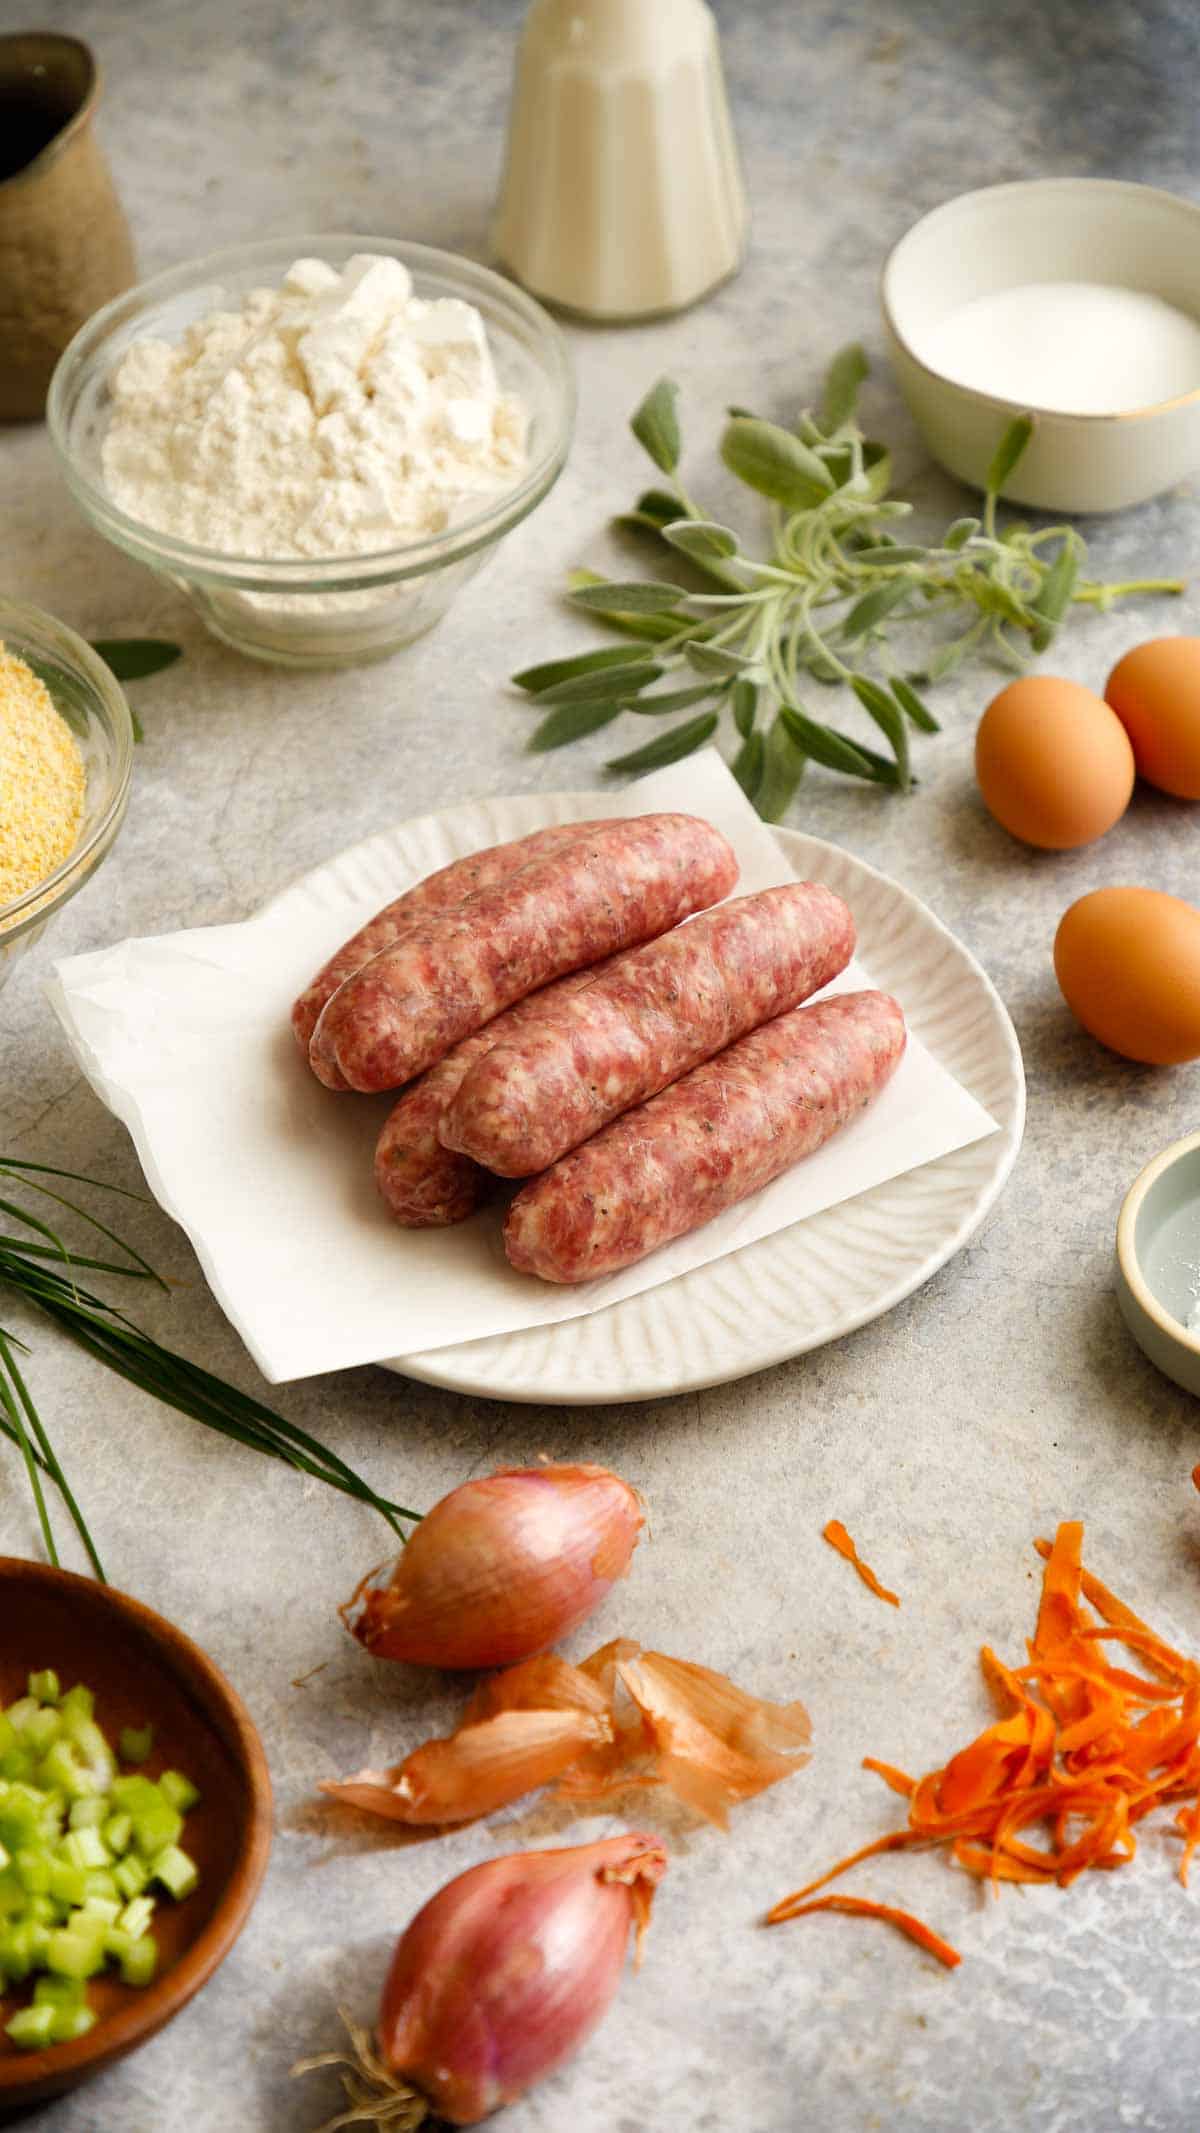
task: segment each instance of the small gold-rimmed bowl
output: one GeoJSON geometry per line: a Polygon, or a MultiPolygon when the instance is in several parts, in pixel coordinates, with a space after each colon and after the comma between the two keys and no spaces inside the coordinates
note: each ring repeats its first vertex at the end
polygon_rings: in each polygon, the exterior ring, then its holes
{"type": "Polygon", "coordinates": [[[1135,1339],[1159,1370],[1189,1392],[1200,1397],[1200,1131],[1171,1144],[1142,1170],[1127,1194],[1119,1216],[1116,1241],[1116,1284],[1121,1311],[1135,1339]]]}
{"type": "Polygon", "coordinates": [[[82,757],[86,781],[82,822],[75,848],[49,876],[9,903],[0,903],[0,989],[19,960],[40,937],[59,910],[83,887],[109,852],[124,819],[132,771],[134,739],[133,720],[126,698],[111,670],[81,637],[50,615],[32,606],[0,600],[0,643],[27,663],[45,684],[58,711],[71,730],[82,757]]]}
{"type": "Polygon", "coordinates": [[[1055,178],[1002,184],[960,195],[932,210],[902,236],[884,265],[879,297],[891,359],[908,407],[932,455],[946,470],[976,489],[985,488],[988,465],[1006,426],[1021,413],[1033,416],[1033,436],[1004,490],[1009,500],[1053,512],[1106,513],[1137,504],[1168,490],[1200,467],[1200,384],[1172,399],[1109,413],[1069,412],[976,389],[939,371],[922,352],[935,326],[967,303],[1019,285],[1042,282],[1101,284],[1145,293],[1200,323],[1200,204],[1157,188],[1116,180],[1055,178]]]}

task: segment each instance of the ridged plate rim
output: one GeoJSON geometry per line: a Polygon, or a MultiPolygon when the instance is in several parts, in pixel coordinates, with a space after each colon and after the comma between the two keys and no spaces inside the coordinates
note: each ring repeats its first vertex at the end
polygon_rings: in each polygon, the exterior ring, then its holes
{"type": "MultiPolygon", "coordinates": [[[[802,832],[781,828],[774,832],[800,877],[820,879],[845,896],[855,912],[861,956],[875,982],[896,992],[915,1031],[998,1122],[997,1133],[672,1281],[585,1317],[387,1360],[381,1367],[439,1388],[517,1404],[599,1405],[646,1401],[692,1392],[745,1377],[843,1338],[891,1310],[939,1271],[973,1235],[999,1197],[1020,1150],[1025,1114],[1025,1079],[1016,1033],[1001,998],[972,954],[913,893],[841,847],[802,832]],[[812,1297],[817,1269],[846,1280],[844,1297],[812,1297]]],[[[422,873],[455,857],[552,823],[604,814],[606,796],[592,792],[510,796],[458,806],[400,825],[385,838],[391,853],[411,842],[422,873]]],[[[346,880],[357,857],[385,840],[370,840],[327,870],[346,880]]]]}

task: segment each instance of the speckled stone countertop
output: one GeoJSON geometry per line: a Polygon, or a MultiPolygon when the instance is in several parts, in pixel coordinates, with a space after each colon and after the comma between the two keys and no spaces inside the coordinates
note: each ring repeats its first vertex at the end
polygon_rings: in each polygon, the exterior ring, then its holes
{"type": "MultiPolygon", "coordinates": [[[[667,1817],[673,1857],[642,1969],[581,2058],[508,2114],[511,2131],[859,2133],[1192,2133],[1200,2081],[1195,1902],[1176,1883],[1173,1843],[1146,1836],[1134,1868],[1071,1888],[988,1896],[933,1857],[877,1863],[855,1886],[919,1909],[965,1951],[953,1976],[880,1927],[825,1918],[766,1935],[754,1923],[767,1901],[896,1819],[896,1805],[858,1765],[868,1752],[920,1770],[943,1760],[984,1716],[978,1645],[1018,1655],[1034,1617],[1037,1533],[1080,1515],[1095,1570],[1190,1649],[1200,1648],[1200,1414],[1143,1360],[1118,1320],[1110,1274],[1115,1211],[1136,1169],[1196,1120],[1197,1074],[1123,1067],[1072,1026],[1054,985],[1049,951],[1058,914],[1082,890],[1116,879],[1196,895],[1196,815],[1140,790],[1120,827],[1095,850],[1053,857],[1020,850],[980,811],[969,768],[974,721],[993,681],[975,672],[941,691],[944,736],[920,745],[921,790],[906,804],[812,772],[791,820],[846,845],[923,896],[984,962],[1012,1010],[1029,1070],[1029,1131],[1012,1183],[972,1245],[904,1306],[840,1345],[726,1388],[648,1406],[551,1412],[458,1398],[367,1369],[285,1389],[277,1400],[403,1500],[428,1503],[465,1475],[540,1453],[614,1463],[649,1497],[655,1532],[596,1628],[711,1662],[762,1693],[808,1700],[816,1744],[809,1770],[739,1811],[729,1836],[667,1817]],[[819,1537],[836,1514],[904,1599],[899,1614],[875,1604],[819,1537]]],[[[73,510],[40,427],[0,434],[0,585],[92,634],[169,633],[187,657],[137,695],[145,729],[127,826],[110,860],[0,995],[0,1147],[138,1185],[128,1138],[79,1079],[39,991],[50,958],[136,934],[240,918],[317,860],[402,817],[480,795],[586,784],[611,735],[554,758],[522,753],[527,719],[502,677],[585,634],[554,602],[564,563],[605,558],[604,522],[643,475],[623,419],[657,372],[679,376],[698,468],[710,464],[717,412],[731,398],[794,411],[838,343],[861,334],[878,360],[864,405],[921,505],[949,517],[963,501],[926,463],[883,365],[874,286],[885,249],[921,210],[966,187],[1039,173],[1088,172],[1200,191],[1200,20],[1185,0],[1123,0],[1057,9],[1016,0],[759,0],[719,8],[755,223],[743,274],[689,316],[638,330],[572,332],[582,391],[577,443],[560,485],[438,631],[388,665],[301,678],[243,662],[208,638],[183,602],[90,534],[73,510]]],[[[374,1668],[343,1637],[333,1607],[382,1546],[368,1515],[165,1414],[39,1328],[28,1371],[115,1579],[179,1621],[233,1675],[263,1731],[278,1793],[278,1831],[269,1878],[247,1932],[205,1994],[138,2056],[35,2120],[53,2133],[301,2133],[336,2107],[333,2087],[289,2084],[290,2061],[334,2037],[338,2002],[368,2018],[393,1934],[435,1886],[495,1850],[607,1831],[615,1819],[535,1806],[415,1847],[335,1821],[314,1804],[318,1776],[398,1756],[458,1709],[451,1689],[374,1668]]],[[[40,21],[91,39],[108,76],[102,127],[147,271],[266,233],[342,228],[403,234],[482,255],[501,146],[517,1],[226,1],[40,0],[40,21]]],[[[135,1217],[139,1242],[181,1286],[142,1314],[159,1335],[259,1391],[179,1232],[151,1206],[135,1217]]],[[[1106,576],[1197,564],[1200,510],[1193,487],[1094,530],[1094,562],[1106,576]]],[[[1079,622],[1054,662],[1092,685],[1138,635],[1200,624],[1195,598],[1079,622]]],[[[39,1541],[13,1457],[0,1458],[0,1547],[34,1554],[39,1541]]]]}

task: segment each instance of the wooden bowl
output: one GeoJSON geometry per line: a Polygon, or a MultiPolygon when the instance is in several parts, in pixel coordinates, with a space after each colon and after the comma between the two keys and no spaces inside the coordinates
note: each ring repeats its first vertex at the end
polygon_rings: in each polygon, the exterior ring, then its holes
{"type": "Polygon", "coordinates": [[[182,1843],[200,1868],[199,1886],[180,1904],[163,1895],[151,1926],[160,1950],[158,1976],[146,1989],[125,1987],[114,1969],[91,1982],[88,1996],[100,2019],[85,2037],[40,2051],[18,2051],[3,2033],[3,2024],[28,1994],[0,1998],[0,2119],[28,2108],[79,2084],[159,2031],[208,1980],[232,1947],[252,1908],[267,1864],[272,1828],[272,1795],[266,1761],[257,1732],[237,1693],[205,1654],[178,1629],[131,1597],[87,1578],[17,1558],[0,1556],[0,1701],[7,1705],[24,1692],[29,1672],[53,1667],[65,1689],[79,1681],[96,1693],[96,1718],[113,1744],[123,1726],[154,1725],[153,1753],[141,1769],[153,1779],[169,1766],[180,1769],[200,1787],[201,1801],[188,1814],[182,1843]]]}

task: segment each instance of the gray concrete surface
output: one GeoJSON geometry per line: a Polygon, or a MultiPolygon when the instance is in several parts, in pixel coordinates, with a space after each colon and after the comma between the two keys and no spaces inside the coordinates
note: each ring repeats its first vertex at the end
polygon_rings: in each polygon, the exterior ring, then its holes
{"type": "MultiPolygon", "coordinates": [[[[627,1584],[575,1651],[618,1631],[720,1666],[759,1691],[810,1702],[816,1750],[808,1771],[737,1813],[729,1836],[633,1805],[674,1849],[642,1970],[579,2061],[509,2113],[511,2132],[668,2133],[723,2127],[743,2133],[1188,2133],[1200,2077],[1194,1902],[1174,1881],[1174,1844],[1148,1833],[1130,1870],[1070,1889],[986,1896],[935,1858],[879,1863],[854,1886],[919,1908],[965,1952],[953,1977],[881,1928],[825,1918],[766,1935],[754,1923],[764,1904],[897,1817],[861,1756],[933,1768],[983,1719],[979,1643],[1018,1658],[1034,1617],[1033,1535],[1080,1515],[1096,1571],[1191,1649],[1200,1641],[1200,1505],[1187,1477],[1200,1448],[1195,1404],[1153,1373],[1123,1332],[1110,1287],[1111,1233],[1122,1192],[1145,1159],[1196,1122],[1196,1074],[1123,1067],[1074,1028],[1056,993],[1049,951],[1059,912],[1083,889],[1119,879],[1196,893],[1194,813],[1144,792],[1102,846],[1055,858],[1019,850],[979,809],[970,773],[972,729],[995,679],[976,670],[941,692],[945,734],[920,746],[921,790],[906,804],[812,772],[791,820],[849,846],[920,893],[983,960],[1013,1011],[1030,1075],[1029,1131],[1013,1182],[975,1242],[908,1304],[838,1347],[701,1397],[573,1414],[455,1399],[368,1369],[282,1391],[278,1402],[400,1497],[425,1505],[470,1473],[542,1453],[612,1462],[646,1491],[655,1526],[627,1584]],[[900,1613],[878,1607],[818,1536],[836,1514],[904,1600],[900,1613]]],[[[503,678],[528,660],[587,639],[555,601],[564,565],[605,559],[604,519],[643,479],[623,418],[658,371],[680,377],[697,487],[710,487],[716,417],[729,399],[794,411],[838,343],[861,334],[878,361],[864,404],[924,509],[950,517],[964,500],[927,465],[883,365],[874,286],[885,248],[923,208],[969,185],[1037,173],[1093,172],[1200,192],[1200,23],[1186,0],[1049,8],[1008,0],[849,0],[846,6],[762,0],[719,9],[754,215],[753,250],[742,276],[688,317],[626,332],[573,331],[582,392],[578,440],[564,480],[441,629],[390,665],[301,679],[242,662],[205,636],[183,601],[101,543],[77,518],[39,427],[0,435],[0,585],[93,634],[168,633],[187,657],[136,696],[146,729],[128,823],[112,858],[0,997],[0,1148],[138,1184],[128,1140],[76,1076],[38,989],[49,958],[137,933],[239,918],[312,863],[397,818],[482,794],[586,783],[611,735],[554,758],[523,754],[527,718],[503,678]]],[[[235,1953],[200,1999],[138,2057],[36,2119],[50,2133],[300,2133],[334,2108],[334,2090],[288,2084],[289,2062],[333,2036],[339,2000],[367,2018],[397,1928],[450,1873],[515,1843],[568,1841],[618,1824],[536,1805],[415,1847],[322,1812],[313,1790],[320,1775],[398,1756],[460,1707],[451,1686],[373,1668],[343,1636],[333,1610],[383,1540],[372,1518],[158,1409],[19,1316],[34,1346],[28,1372],[116,1580],[177,1619],[233,1674],[263,1730],[278,1792],[278,1836],[265,1892],[235,1953]]],[[[251,6],[40,0],[39,19],[93,40],[109,77],[103,129],[147,271],[268,231],[344,228],[399,233],[482,254],[499,159],[516,7],[455,0],[255,0],[251,6]]],[[[155,1332],[250,1388],[255,1376],[171,1223],[151,1206],[133,1218],[139,1242],[179,1287],[141,1310],[155,1332]]],[[[1195,564],[1200,515],[1194,485],[1094,531],[1094,562],[1105,575],[1195,564]]],[[[1095,686],[1131,641],[1200,618],[1196,597],[1077,622],[1053,664],[1095,686]]],[[[34,1554],[39,1541],[14,1458],[0,1457],[0,1546],[34,1554]]]]}

